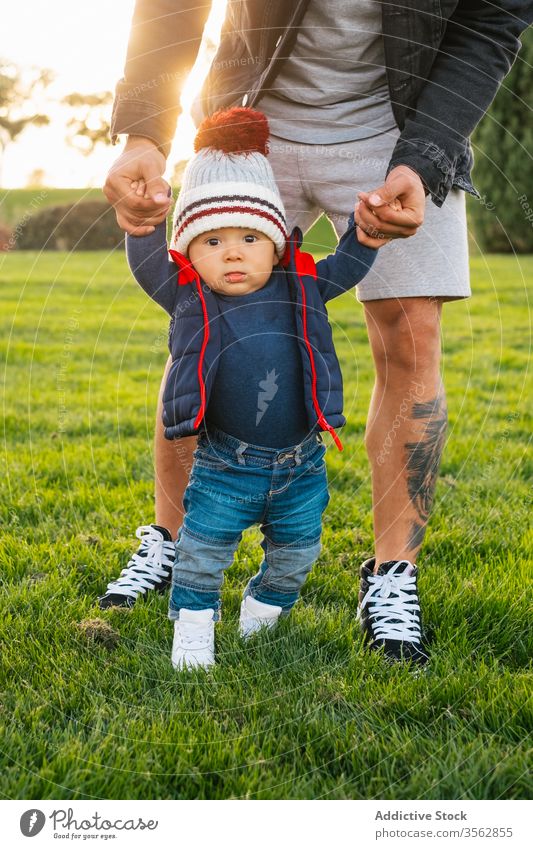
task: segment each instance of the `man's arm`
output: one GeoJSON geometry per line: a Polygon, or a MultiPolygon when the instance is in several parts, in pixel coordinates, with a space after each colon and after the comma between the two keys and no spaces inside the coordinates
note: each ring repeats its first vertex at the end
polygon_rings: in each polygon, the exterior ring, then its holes
{"type": "Polygon", "coordinates": [[[400,164],[409,166],[420,176],[436,204],[441,206],[452,186],[458,161],[465,152],[467,141],[492,102],[500,85],[512,66],[521,45],[519,39],[520,34],[533,20],[533,0],[460,0],[447,24],[446,31],[429,77],[418,98],[415,114],[408,118],[392,155],[387,173],[400,164]]]}
{"type": "Polygon", "coordinates": [[[334,253],[316,263],[317,276],[317,283],[324,303],[342,294],[352,288],[366,276],[377,255],[377,249],[365,246],[359,242],[353,214],[348,218],[348,228],[341,238],[334,253]]]}
{"type": "Polygon", "coordinates": [[[114,206],[119,226],[131,235],[142,236],[152,233],[157,225],[166,219],[171,204],[167,197],[168,184],[164,179],[166,161],[174,135],[179,108],[179,98],[182,86],[196,58],[211,3],[201,5],[175,0],[137,0],[130,35],[124,76],[117,85],[111,121],[111,136],[114,144],[122,132],[129,136],[124,149],[109,170],[103,190],[110,204],[114,206]],[[132,181],[142,182],[146,191],[131,192],[132,181]]]}
{"type": "Polygon", "coordinates": [[[126,236],[126,250],[128,263],[133,275],[139,284],[150,297],[171,315],[174,311],[178,289],[177,278],[178,270],[175,264],[169,259],[166,238],[166,221],[158,225],[152,234],[144,236],[126,236]]]}
{"type": "Polygon", "coordinates": [[[355,220],[359,227],[361,240],[366,244],[373,244],[374,237],[405,238],[415,235],[424,220],[425,208],[424,191],[438,207],[442,205],[454,183],[470,193],[476,193],[468,176],[470,162],[469,137],[489,107],[502,81],[510,69],[520,47],[519,35],[533,19],[533,0],[499,0],[495,4],[485,0],[459,0],[453,14],[448,21],[445,33],[427,81],[418,98],[415,113],[408,118],[397,142],[388,167],[384,184],[368,192],[359,192],[361,202],[356,210],[355,220]],[[397,199],[403,208],[398,212],[390,204],[397,199]]]}
{"type": "Polygon", "coordinates": [[[197,3],[180,0],[136,0],[125,64],[124,76],[117,84],[111,123],[111,139],[115,144],[119,133],[150,138],[167,158],[174,136],[179,109],[179,99],[183,85],[196,59],[206,21],[211,7],[211,2],[197,3]]]}

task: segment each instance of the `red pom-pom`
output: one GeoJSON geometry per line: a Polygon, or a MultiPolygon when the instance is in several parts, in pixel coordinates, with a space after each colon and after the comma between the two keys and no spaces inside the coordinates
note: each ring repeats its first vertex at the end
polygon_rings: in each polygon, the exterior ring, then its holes
{"type": "Polygon", "coordinates": [[[240,154],[254,152],[258,152],[266,156],[268,152],[268,146],[269,128],[266,116],[262,112],[244,107],[235,107],[218,111],[204,120],[199,127],[194,144],[194,149],[196,153],[205,148],[219,150],[227,154],[240,154]]]}

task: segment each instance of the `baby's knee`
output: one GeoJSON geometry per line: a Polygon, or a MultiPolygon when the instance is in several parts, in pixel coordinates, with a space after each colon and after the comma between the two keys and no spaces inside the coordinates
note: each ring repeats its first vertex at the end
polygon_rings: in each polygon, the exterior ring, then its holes
{"type": "Polygon", "coordinates": [[[321,540],[319,538],[305,545],[299,544],[285,544],[274,543],[268,540],[266,542],[265,560],[267,565],[267,571],[264,576],[266,582],[274,588],[282,586],[285,591],[292,590],[297,591],[302,585],[321,552],[321,540]]]}
{"type": "Polygon", "coordinates": [[[236,537],[232,542],[222,544],[217,540],[198,537],[189,533],[186,528],[182,528],[179,539],[176,545],[176,556],[173,568],[173,583],[183,583],[200,588],[207,587],[220,586],[223,578],[223,571],[232,564],[241,536],[236,537]]]}

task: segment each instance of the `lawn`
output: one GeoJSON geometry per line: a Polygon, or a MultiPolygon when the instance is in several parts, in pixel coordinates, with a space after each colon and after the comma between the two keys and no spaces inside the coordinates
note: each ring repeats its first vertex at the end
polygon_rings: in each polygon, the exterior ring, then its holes
{"type": "Polygon", "coordinates": [[[532,536],[530,526],[532,460],[526,453],[531,431],[529,361],[531,339],[526,282],[533,277],[533,257],[476,256],[472,260],[473,300],[444,307],[444,378],[448,393],[450,426],[433,517],[419,561],[425,618],[434,645],[431,669],[418,677],[364,653],[355,619],[359,563],[372,552],[370,485],[363,438],[373,373],[361,309],[351,293],[332,303],[330,312],[345,378],[348,423],[343,433],[344,454],[330,448],[327,458],[332,497],[326,516],[323,554],[292,617],[245,649],[235,634],[243,582],[259,564],[258,531],[247,532],[224,587],[224,619],[217,632],[219,663],[213,673],[175,673],[169,661],[172,633],[163,597],[152,598],[128,612],[99,610],[94,600],[126,562],[135,542],[135,527],[152,519],[152,436],[156,394],[166,354],[166,318],[131,281],[121,253],[11,253],[1,258],[4,447],[0,480],[3,533],[0,545],[2,674],[0,792],[4,798],[238,798],[433,799],[523,798],[531,795],[531,638],[530,617],[532,536]],[[95,642],[80,623],[97,617],[110,627],[95,642]]]}

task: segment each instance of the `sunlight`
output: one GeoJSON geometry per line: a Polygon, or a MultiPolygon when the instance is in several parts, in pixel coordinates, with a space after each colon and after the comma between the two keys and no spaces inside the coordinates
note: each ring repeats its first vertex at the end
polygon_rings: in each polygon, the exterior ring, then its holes
{"type": "MultiPolygon", "coordinates": [[[[5,43],[10,46],[3,49],[3,56],[24,70],[32,67],[51,68],[56,78],[45,94],[31,105],[37,110],[47,113],[51,119],[51,126],[42,128],[29,127],[6,151],[2,171],[2,187],[12,188],[26,185],[32,172],[42,168],[47,185],[80,187],[101,186],[112,162],[119,154],[121,147],[106,147],[99,145],[91,156],[85,157],[66,143],[66,111],[58,105],[61,98],[74,91],[89,93],[113,90],[117,81],[122,75],[134,0],[94,0],[87,5],[65,0],[54,0],[54,4],[44,4],[38,0],[27,0],[24,6],[24,20],[20,8],[10,7],[3,19],[5,43]],[[31,27],[25,26],[28,18],[32,21],[31,27]]],[[[227,0],[214,0],[198,58],[183,90],[181,100],[183,109],[169,160],[167,176],[171,174],[174,164],[190,155],[195,129],[189,113],[193,101],[202,84],[208,69],[210,52],[218,42],[227,0]]]]}
{"type": "Polygon", "coordinates": [[[181,98],[182,114],[178,122],[176,134],[169,159],[173,163],[187,158],[193,153],[193,141],[196,130],[190,113],[195,98],[200,90],[208,70],[212,53],[218,44],[226,7],[227,0],[213,0],[210,14],[206,26],[202,43],[197,60],[184,86],[181,98]]]}

